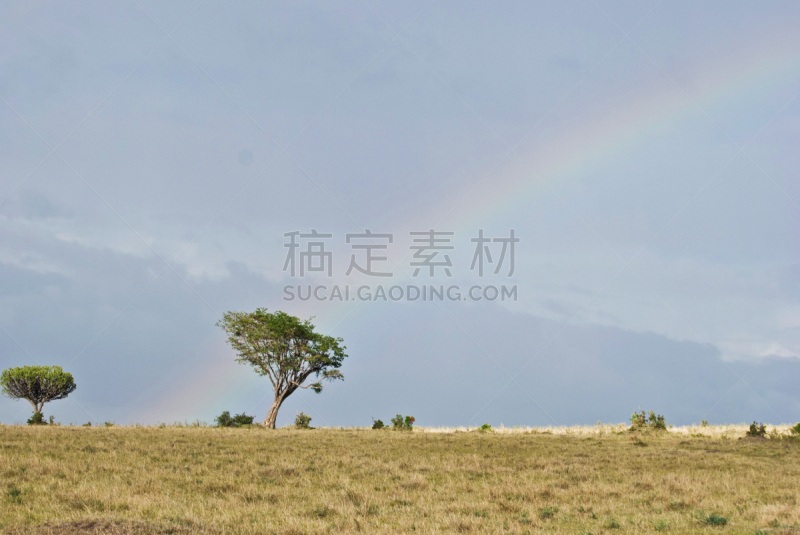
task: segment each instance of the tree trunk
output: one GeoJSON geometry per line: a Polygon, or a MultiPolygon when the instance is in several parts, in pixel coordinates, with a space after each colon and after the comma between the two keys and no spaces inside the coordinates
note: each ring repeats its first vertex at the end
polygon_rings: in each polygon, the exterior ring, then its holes
{"type": "Polygon", "coordinates": [[[282,394],[277,395],[272,405],[264,422],[264,426],[270,429],[275,429],[278,412],[286,396],[282,394]]]}
{"type": "MultiPolygon", "coordinates": [[[[282,404],[292,393],[296,391],[298,387],[291,384],[285,387],[281,392],[276,391],[275,398],[266,418],[264,421],[264,426],[270,429],[275,429],[278,412],[282,404]]],[[[306,376],[300,379],[305,380],[306,376]]]]}

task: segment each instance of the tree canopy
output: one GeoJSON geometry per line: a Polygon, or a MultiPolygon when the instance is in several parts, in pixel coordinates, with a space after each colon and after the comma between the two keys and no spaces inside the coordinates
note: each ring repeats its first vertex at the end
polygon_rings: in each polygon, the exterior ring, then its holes
{"type": "Polygon", "coordinates": [[[65,398],[76,389],[76,385],[71,374],[64,372],[60,366],[24,366],[4,370],[0,376],[0,385],[4,396],[13,399],[24,399],[29,401],[34,408],[34,413],[41,413],[44,405],[47,402],[65,398]]]}
{"type": "Polygon", "coordinates": [[[260,308],[251,313],[227,312],[217,324],[228,334],[228,342],[238,355],[237,362],[251,364],[258,374],[269,378],[274,388],[275,399],[263,424],[274,429],[278,411],[284,400],[298,388],[309,388],[319,393],[323,390],[322,382],[344,378],[339,369],[347,356],[341,339],[317,333],[309,320],[303,320],[280,311],[270,313],[260,308]],[[311,375],[320,380],[307,385],[303,384],[311,375]]]}

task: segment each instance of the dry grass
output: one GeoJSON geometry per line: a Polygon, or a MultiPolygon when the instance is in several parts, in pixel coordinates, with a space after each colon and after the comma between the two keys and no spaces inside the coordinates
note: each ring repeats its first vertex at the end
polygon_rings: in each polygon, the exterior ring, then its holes
{"type": "Polygon", "coordinates": [[[800,471],[800,441],[786,438],[740,439],[747,426],[676,427],[668,432],[630,434],[621,425],[568,428],[503,429],[483,434],[474,430],[418,429],[414,433],[364,429],[268,430],[257,428],[228,429],[180,427],[112,427],[108,428],[0,426],[0,530],[11,533],[284,533],[356,532],[373,533],[631,533],[654,532],[689,533],[799,533],[800,517],[798,502],[800,471]],[[713,526],[720,517],[728,520],[724,526],[713,526]]]}
{"type": "MultiPolygon", "coordinates": [[[[560,435],[580,437],[597,437],[615,434],[628,430],[631,424],[602,424],[597,426],[521,427],[500,427],[491,429],[494,433],[505,434],[528,434],[532,433],[560,435]]],[[[737,438],[744,437],[749,428],[749,424],[726,424],[706,426],[697,425],[676,427],[671,426],[669,430],[671,434],[685,436],[702,435],[708,438],[737,438]]],[[[432,433],[449,433],[478,431],[479,427],[441,427],[437,428],[424,428],[416,429],[417,432],[432,433]]],[[[791,436],[790,425],[786,424],[768,426],[768,431],[774,435],[787,437],[791,436]]]]}

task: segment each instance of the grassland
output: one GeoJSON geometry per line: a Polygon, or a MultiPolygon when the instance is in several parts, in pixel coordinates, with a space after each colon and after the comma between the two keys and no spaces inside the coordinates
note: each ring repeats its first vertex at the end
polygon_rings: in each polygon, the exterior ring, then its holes
{"type": "Polygon", "coordinates": [[[268,430],[260,428],[221,429],[198,427],[136,427],[0,426],[0,531],[8,533],[456,533],[800,533],[800,441],[788,438],[786,426],[770,439],[743,438],[745,426],[678,427],[661,433],[628,433],[623,426],[541,429],[502,429],[490,433],[452,429],[418,429],[413,432],[362,429],[268,430]]]}

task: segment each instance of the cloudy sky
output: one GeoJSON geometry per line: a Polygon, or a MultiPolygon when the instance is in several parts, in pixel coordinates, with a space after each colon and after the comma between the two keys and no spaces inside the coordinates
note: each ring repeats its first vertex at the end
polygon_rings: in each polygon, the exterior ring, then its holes
{"type": "MultiPolygon", "coordinates": [[[[210,421],[223,410],[265,416],[271,400],[269,382],[235,361],[216,322],[225,311],[280,310],[310,318],[322,332],[343,337],[350,355],[342,370],[347,380],[329,385],[321,395],[300,391],[284,405],[277,424],[288,425],[299,410],[313,415],[312,425],[364,426],[399,413],[414,415],[420,425],[561,425],[624,421],[634,409],[656,410],[672,423],[800,420],[800,151],[800,7],[796,3],[575,1],[571,2],[248,2],[135,0],[118,2],[4,2],[0,12],[0,367],[56,363],[75,375],[78,390],[44,410],[64,423],[210,421]],[[288,300],[285,286],[318,287],[400,286],[517,287],[516,300],[288,300]],[[287,232],[324,233],[332,274],[285,272],[287,232]],[[449,232],[450,277],[440,267],[415,274],[413,231],[449,232]],[[375,271],[392,272],[391,278],[346,272],[354,253],[362,266],[364,252],[345,239],[366,229],[393,237],[375,271]],[[502,243],[490,243],[494,264],[481,275],[470,269],[479,230],[492,239],[516,235],[514,270],[494,271],[502,243]]],[[[0,399],[0,422],[21,422],[30,415],[26,403],[0,399]]]]}

